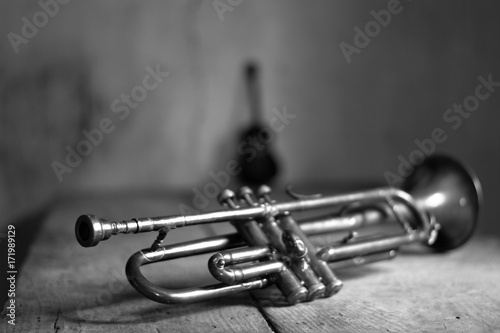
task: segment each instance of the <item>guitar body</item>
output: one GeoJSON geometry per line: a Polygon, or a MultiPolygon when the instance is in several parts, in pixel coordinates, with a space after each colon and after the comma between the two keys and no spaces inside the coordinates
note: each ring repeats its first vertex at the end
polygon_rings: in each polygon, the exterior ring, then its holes
{"type": "Polygon", "coordinates": [[[257,124],[255,124],[241,133],[240,142],[246,142],[248,154],[240,154],[238,160],[241,170],[239,177],[242,182],[249,185],[259,185],[272,183],[273,179],[277,176],[279,168],[275,158],[272,153],[269,141],[267,137],[269,135],[257,124]],[[264,138],[264,140],[260,140],[260,138],[264,138]]]}
{"type": "Polygon", "coordinates": [[[258,185],[270,183],[277,176],[279,169],[278,164],[271,151],[271,144],[268,132],[263,129],[262,113],[260,107],[260,97],[259,72],[256,63],[248,63],[245,69],[245,79],[252,120],[251,125],[246,129],[242,131],[239,143],[245,143],[245,154],[239,154],[238,159],[241,170],[239,177],[242,182],[249,185],[258,185]]]}

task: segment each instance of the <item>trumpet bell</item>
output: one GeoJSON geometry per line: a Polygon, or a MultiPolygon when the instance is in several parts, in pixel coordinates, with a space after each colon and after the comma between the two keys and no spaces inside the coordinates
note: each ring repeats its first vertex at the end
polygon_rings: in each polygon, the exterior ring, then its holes
{"type": "Polygon", "coordinates": [[[476,226],[479,209],[482,201],[482,190],[481,185],[477,177],[469,168],[449,157],[441,155],[437,155],[428,158],[407,178],[403,185],[402,189],[414,197],[419,207],[424,211],[435,218],[440,227],[436,241],[430,246],[437,251],[447,251],[461,246],[471,237],[476,226]]]}

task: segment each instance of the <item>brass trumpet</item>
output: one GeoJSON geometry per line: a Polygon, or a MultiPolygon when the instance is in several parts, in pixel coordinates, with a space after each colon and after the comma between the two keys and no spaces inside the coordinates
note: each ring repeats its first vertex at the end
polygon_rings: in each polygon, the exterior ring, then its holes
{"type": "Polygon", "coordinates": [[[158,231],[158,236],[151,246],[132,255],[126,265],[126,274],[131,285],[148,298],[166,304],[195,302],[261,288],[276,284],[289,304],[332,296],[340,290],[343,284],[334,274],[334,269],[365,264],[393,258],[401,246],[413,243],[423,243],[438,251],[447,251],[463,245],[471,236],[474,230],[482,198],[481,185],[474,173],[458,162],[446,156],[432,156],[424,161],[406,180],[401,189],[390,187],[333,196],[299,196],[290,191],[295,200],[284,202],[275,202],[270,198],[271,189],[263,184],[255,194],[249,187],[242,187],[237,194],[225,189],[218,198],[227,209],[190,215],[136,218],[119,222],[113,222],[91,215],[82,215],[77,220],[75,230],[77,240],[83,247],[92,247],[116,234],[158,231]],[[207,263],[210,272],[221,284],[183,289],[169,289],[155,285],[146,279],[140,270],[141,266],[163,261],[217,251],[207,263]],[[230,221],[238,233],[165,246],[160,245],[169,231],[180,227],[230,221]],[[402,231],[396,234],[380,236],[355,237],[355,229],[375,224],[392,221],[402,226],[402,231]],[[334,231],[350,231],[349,236],[336,243],[316,248],[306,236],[334,231]],[[293,212],[311,210],[321,208],[335,209],[337,214],[311,219],[297,223],[292,216],[293,212]]]}

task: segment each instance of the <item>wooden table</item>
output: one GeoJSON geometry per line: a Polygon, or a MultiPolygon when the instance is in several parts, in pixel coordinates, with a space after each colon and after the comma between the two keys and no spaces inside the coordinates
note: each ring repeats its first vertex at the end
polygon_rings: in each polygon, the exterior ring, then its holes
{"type": "MultiPolygon", "coordinates": [[[[476,235],[465,247],[446,254],[430,254],[426,251],[412,248],[406,249],[394,260],[337,272],[345,284],[340,293],[330,298],[292,306],[280,306],[271,301],[278,291],[275,287],[255,292],[195,304],[171,306],[155,303],[143,297],[129,285],[125,276],[124,265],[131,254],[150,245],[156,235],[150,234],[116,236],[90,249],[80,247],[74,236],[74,222],[81,213],[88,213],[120,219],[143,216],[155,216],[178,212],[179,198],[156,195],[133,197],[115,195],[67,198],[55,205],[34,238],[16,282],[16,326],[8,324],[5,306],[1,324],[4,332],[224,332],[418,332],[483,332],[500,331],[500,240],[494,237],[476,235]]],[[[206,270],[206,256],[199,257],[146,267],[144,272],[153,280],[180,287],[199,281],[210,283],[215,282],[206,270]]],[[[173,231],[167,237],[166,244],[227,232],[229,225],[220,225],[186,228],[173,231]]]]}

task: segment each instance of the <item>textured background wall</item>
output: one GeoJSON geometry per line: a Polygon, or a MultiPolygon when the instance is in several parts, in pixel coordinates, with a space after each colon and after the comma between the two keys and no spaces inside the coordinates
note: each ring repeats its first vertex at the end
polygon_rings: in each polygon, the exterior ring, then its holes
{"type": "MultiPolygon", "coordinates": [[[[74,1],[59,6],[58,12],[15,52],[8,36],[9,31],[21,35],[25,17],[30,21],[43,9],[38,2],[3,1],[0,5],[0,208],[8,220],[42,204],[55,195],[80,191],[165,188],[181,191],[205,184],[209,171],[220,171],[236,153],[238,133],[249,121],[241,70],[246,59],[257,59],[263,68],[263,108],[270,119],[274,107],[297,116],[279,135],[274,145],[284,167],[281,179],[288,182],[311,183],[339,180],[368,179],[383,183],[385,171],[397,171],[399,154],[406,157],[417,148],[413,140],[430,138],[433,128],[443,128],[448,138],[437,150],[452,154],[472,165],[483,181],[487,203],[499,197],[500,90],[493,92],[455,131],[442,119],[445,111],[474,92],[480,75],[500,81],[499,3],[495,2],[443,1],[401,1],[399,13],[348,63],[339,45],[342,41],[354,45],[355,26],[362,27],[374,18],[369,12],[388,8],[388,1],[243,1],[234,7],[227,2],[169,1],[74,1]],[[81,131],[97,128],[104,117],[109,119],[114,128],[71,173],[65,173],[60,183],[51,166],[52,161],[64,162],[67,146],[74,148],[85,138],[81,131]],[[124,119],[112,111],[112,102],[142,83],[148,67],[157,67],[170,74],[124,119]],[[220,17],[213,3],[230,6],[220,17]]],[[[494,207],[485,207],[492,215],[494,207]]]]}

